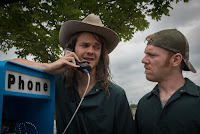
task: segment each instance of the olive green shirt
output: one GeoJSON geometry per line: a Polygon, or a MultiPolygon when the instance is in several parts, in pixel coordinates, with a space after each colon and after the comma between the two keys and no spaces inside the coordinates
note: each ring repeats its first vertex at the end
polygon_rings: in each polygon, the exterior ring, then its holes
{"type": "MultiPolygon", "coordinates": [[[[75,117],[66,132],[68,134],[133,134],[134,124],[128,101],[124,90],[120,87],[110,82],[110,95],[107,99],[104,89],[97,83],[90,91],[85,97],[75,117]]],[[[56,84],[55,107],[56,117],[57,133],[62,134],[65,128],[70,120],[78,105],[81,99],[78,93],[77,83],[75,80],[73,85],[70,90],[73,91],[70,96],[65,88],[65,80],[63,75],[57,75],[56,78],[56,84]]]]}
{"type": "Polygon", "coordinates": [[[193,82],[186,78],[186,82],[184,86],[177,90],[171,97],[166,104],[162,110],[162,108],[159,96],[159,92],[158,85],[156,85],[154,89],[149,93],[147,94],[139,101],[136,113],[136,124],[139,134],[200,134],[200,87],[193,83],[193,82]]]}

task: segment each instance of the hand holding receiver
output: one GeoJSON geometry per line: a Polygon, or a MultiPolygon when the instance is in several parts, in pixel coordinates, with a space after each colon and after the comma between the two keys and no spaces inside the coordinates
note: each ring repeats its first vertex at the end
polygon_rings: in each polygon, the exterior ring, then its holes
{"type": "MultiPolygon", "coordinates": [[[[85,73],[84,69],[86,69],[88,71],[92,70],[91,69],[91,67],[89,63],[87,62],[80,62],[75,59],[76,64],[80,66],[81,67],[77,68],[78,70],[85,73]]],[[[73,51],[73,49],[68,48],[67,47],[64,51],[65,54],[67,50],[70,51],[74,52],[73,51]]]]}

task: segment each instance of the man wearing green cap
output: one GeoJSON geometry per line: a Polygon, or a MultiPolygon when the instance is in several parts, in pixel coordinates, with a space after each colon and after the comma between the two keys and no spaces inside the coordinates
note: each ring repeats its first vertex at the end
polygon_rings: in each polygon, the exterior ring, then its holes
{"type": "Polygon", "coordinates": [[[93,14],[90,14],[82,21],[71,20],[64,23],[61,27],[59,35],[59,41],[63,48],[64,49],[69,48],[73,51],[66,51],[65,55],[53,63],[38,63],[22,59],[13,59],[11,61],[42,70],[48,73],[58,74],[56,76],[55,112],[56,118],[57,134],[129,134],[133,134],[134,123],[128,101],[124,90],[117,85],[111,82],[111,76],[109,66],[109,53],[111,53],[119,43],[119,37],[115,32],[108,28],[104,27],[100,19],[100,17],[93,14]],[[76,61],[90,63],[91,69],[86,71],[86,73],[79,71],[80,66],[76,61]],[[89,71],[89,76],[87,75],[89,71]]]}
{"type": "Polygon", "coordinates": [[[158,83],[151,92],[148,93],[141,98],[138,104],[135,119],[136,123],[136,127],[139,134],[200,134],[200,87],[195,84],[190,80],[188,78],[184,78],[182,74],[182,70],[196,72],[189,60],[189,45],[186,38],[181,32],[176,29],[168,29],[153,34],[147,37],[146,39],[148,42],[144,52],[145,56],[142,60],[145,69],[146,79],[150,81],[158,83]]]}

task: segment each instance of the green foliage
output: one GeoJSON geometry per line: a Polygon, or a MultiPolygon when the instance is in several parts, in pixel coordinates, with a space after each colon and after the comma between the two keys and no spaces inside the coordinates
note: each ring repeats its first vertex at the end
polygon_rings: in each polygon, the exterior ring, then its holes
{"type": "Polygon", "coordinates": [[[137,104],[130,104],[130,108],[133,116],[134,117],[137,107],[137,104]]]}
{"type": "Polygon", "coordinates": [[[137,108],[137,104],[130,104],[130,108],[137,108]]]}
{"type": "MultiPolygon", "coordinates": [[[[149,27],[149,23],[146,19],[146,16],[150,16],[151,18],[156,20],[160,20],[163,15],[169,15],[169,10],[174,8],[171,7],[171,3],[175,1],[177,3],[182,0],[25,0],[5,5],[1,5],[0,10],[0,50],[6,53],[11,47],[16,47],[16,53],[18,57],[25,58],[29,55],[35,56],[34,60],[41,62],[52,62],[59,58],[62,53],[58,38],[60,26],[67,20],[82,20],[86,16],[91,13],[93,13],[100,16],[105,26],[109,27],[118,33],[122,41],[127,41],[131,39],[135,33],[139,31],[143,31],[149,27]]],[[[190,0],[183,0],[183,2],[187,2],[190,0]]]]}

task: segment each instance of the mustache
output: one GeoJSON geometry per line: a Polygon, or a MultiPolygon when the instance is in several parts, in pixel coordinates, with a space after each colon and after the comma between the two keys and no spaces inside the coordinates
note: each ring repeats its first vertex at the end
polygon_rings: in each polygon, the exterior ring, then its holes
{"type": "Polygon", "coordinates": [[[150,67],[146,65],[144,65],[145,70],[146,69],[150,69],[150,67]]]}

